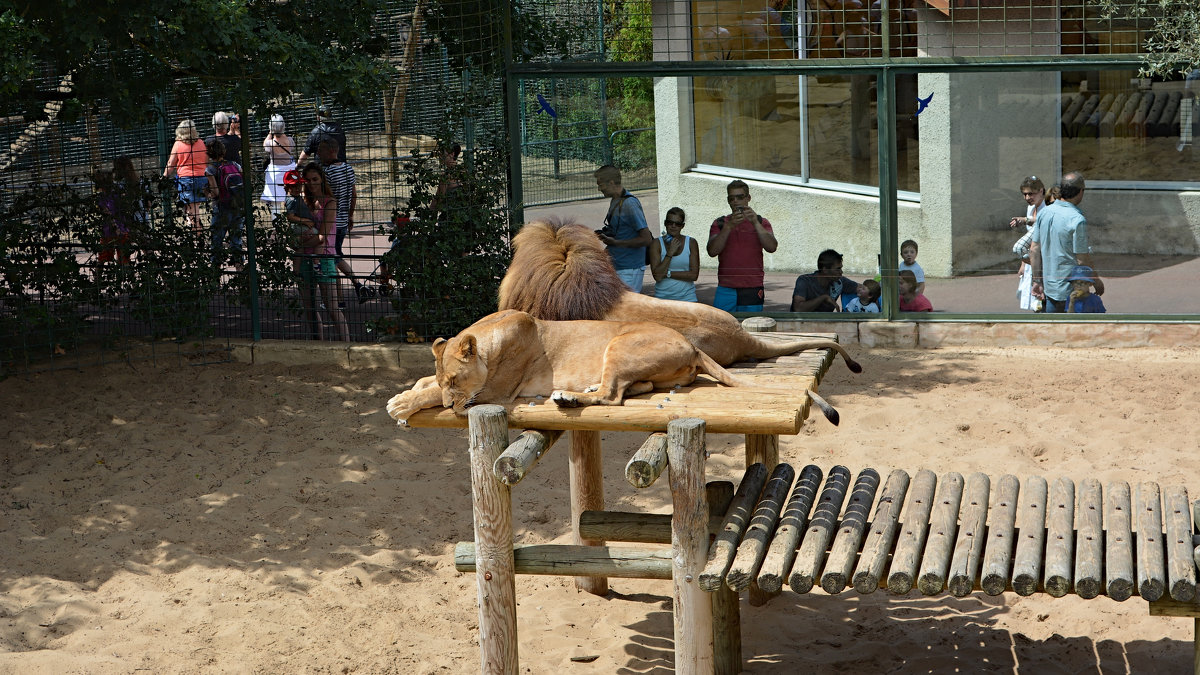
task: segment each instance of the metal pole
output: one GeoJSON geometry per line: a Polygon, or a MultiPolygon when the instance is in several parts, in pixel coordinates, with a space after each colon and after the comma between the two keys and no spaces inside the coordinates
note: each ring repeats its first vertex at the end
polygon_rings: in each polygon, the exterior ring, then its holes
{"type": "Polygon", "coordinates": [[[256,260],[256,250],[254,234],[254,217],[253,213],[254,201],[250,184],[246,179],[247,170],[244,165],[246,159],[250,156],[249,147],[246,140],[249,119],[248,111],[244,108],[237,113],[243,122],[242,131],[242,145],[245,152],[242,169],[243,179],[243,224],[247,259],[245,269],[247,276],[252,334],[252,341],[262,341],[262,315],[260,303],[260,291],[256,260]]]}
{"type": "Polygon", "coordinates": [[[892,271],[898,269],[897,194],[897,181],[896,170],[897,154],[895,133],[896,123],[895,100],[895,74],[891,69],[884,67],[877,76],[876,89],[877,95],[878,161],[881,263],[883,297],[888,298],[883,308],[883,314],[890,320],[896,319],[899,309],[897,277],[892,271]]]}
{"type": "Polygon", "coordinates": [[[506,123],[509,134],[510,157],[509,162],[509,207],[514,223],[523,222],[522,149],[522,133],[519,116],[520,107],[518,97],[519,79],[513,72],[513,36],[512,9],[510,3],[502,3],[504,8],[503,21],[504,32],[503,43],[503,60],[505,88],[506,123]]]}

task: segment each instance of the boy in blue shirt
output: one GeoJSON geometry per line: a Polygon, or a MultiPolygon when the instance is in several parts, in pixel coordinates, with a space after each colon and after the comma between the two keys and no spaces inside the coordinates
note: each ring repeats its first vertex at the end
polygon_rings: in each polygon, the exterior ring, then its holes
{"type": "Polygon", "coordinates": [[[1094,272],[1090,267],[1083,265],[1075,265],[1066,280],[1070,284],[1071,288],[1066,311],[1070,313],[1106,313],[1106,309],[1100,297],[1092,292],[1091,288],[1094,282],[1094,272]]]}

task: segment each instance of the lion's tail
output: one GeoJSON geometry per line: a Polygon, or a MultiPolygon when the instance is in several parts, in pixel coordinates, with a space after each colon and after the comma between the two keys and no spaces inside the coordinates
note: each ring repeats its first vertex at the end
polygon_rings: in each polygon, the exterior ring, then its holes
{"type": "Polygon", "coordinates": [[[853,359],[842,345],[834,341],[828,340],[813,340],[781,341],[769,340],[750,334],[754,341],[753,347],[746,356],[757,359],[771,358],[812,349],[832,349],[842,357],[850,371],[856,373],[862,372],[862,366],[853,359]]]}
{"type": "Polygon", "coordinates": [[[739,380],[730,373],[722,366],[702,351],[697,350],[700,371],[712,377],[725,386],[745,386],[743,382],[739,380]]]}

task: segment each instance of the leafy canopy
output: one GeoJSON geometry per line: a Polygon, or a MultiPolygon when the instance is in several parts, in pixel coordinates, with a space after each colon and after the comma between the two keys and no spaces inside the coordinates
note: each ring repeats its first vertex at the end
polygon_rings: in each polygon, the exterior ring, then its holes
{"type": "Polygon", "coordinates": [[[1153,19],[1153,24],[1144,46],[1146,53],[1142,71],[1142,75],[1169,77],[1177,73],[1186,73],[1200,67],[1200,4],[1193,0],[1098,0],[1101,10],[1107,18],[1118,17],[1137,19],[1153,19]]]}
{"type": "Polygon", "coordinates": [[[56,0],[50,1],[0,0],[0,114],[41,118],[47,102],[61,102],[63,118],[74,119],[86,110],[107,106],[114,121],[129,127],[149,120],[155,95],[170,91],[185,104],[194,102],[198,87],[186,85],[190,82],[226,88],[234,109],[256,107],[295,93],[328,96],[342,105],[356,106],[377,96],[391,68],[383,56],[387,50],[385,35],[375,29],[375,19],[387,0],[86,0],[56,0]]]}

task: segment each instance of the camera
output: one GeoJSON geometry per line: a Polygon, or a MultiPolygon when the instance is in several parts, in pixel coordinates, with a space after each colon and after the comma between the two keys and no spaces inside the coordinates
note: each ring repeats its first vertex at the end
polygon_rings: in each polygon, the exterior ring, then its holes
{"type": "Polygon", "coordinates": [[[605,226],[600,229],[594,230],[594,231],[597,236],[604,236],[612,238],[615,233],[613,229],[610,224],[605,224],[605,226]]]}

